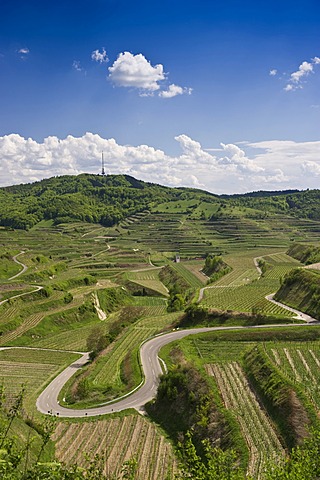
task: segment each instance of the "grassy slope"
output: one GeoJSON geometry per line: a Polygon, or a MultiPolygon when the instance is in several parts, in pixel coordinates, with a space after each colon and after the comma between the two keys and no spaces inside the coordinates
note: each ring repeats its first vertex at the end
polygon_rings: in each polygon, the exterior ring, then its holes
{"type": "Polygon", "coordinates": [[[286,276],[282,285],[275,296],[276,300],[278,300],[302,311],[307,313],[317,319],[320,319],[320,309],[319,305],[320,293],[320,273],[317,271],[299,269],[294,271],[286,276]]]}

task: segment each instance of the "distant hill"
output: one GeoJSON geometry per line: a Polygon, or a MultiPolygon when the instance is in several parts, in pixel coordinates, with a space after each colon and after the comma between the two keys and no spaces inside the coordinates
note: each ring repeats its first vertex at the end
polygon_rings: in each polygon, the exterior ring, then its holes
{"type": "Polygon", "coordinates": [[[24,184],[0,188],[0,225],[20,229],[29,229],[42,220],[53,220],[54,224],[73,222],[77,220],[101,224],[105,226],[115,225],[128,216],[153,208],[159,204],[164,204],[175,201],[195,200],[219,205],[219,215],[229,216],[227,206],[249,208],[260,211],[262,215],[266,213],[284,213],[314,220],[320,220],[320,191],[316,190],[299,192],[292,190],[280,192],[255,192],[243,195],[219,196],[204,191],[191,188],[171,188],[138,180],[128,175],[98,175],[83,174],[76,176],[66,176],[56,177],[29,184],[24,184]]]}

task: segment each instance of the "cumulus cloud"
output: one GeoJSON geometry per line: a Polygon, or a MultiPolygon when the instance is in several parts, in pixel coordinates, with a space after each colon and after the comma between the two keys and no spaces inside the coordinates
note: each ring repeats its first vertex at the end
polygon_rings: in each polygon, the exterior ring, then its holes
{"type": "Polygon", "coordinates": [[[129,52],[123,52],[125,53],[120,53],[113,65],[109,67],[109,78],[116,86],[125,87],[132,87],[144,90],[149,92],[153,92],[160,89],[159,81],[160,82],[165,79],[165,74],[163,69],[163,65],[159,64],[152,66],[150,62],[141,54],[134,55],[129,52]]]}
{"type": "Polygon", "coordinates": [[[272,76],[276,76],[277,74],[277,69],[273,69],[269,71],[269,75],[272,76]]]}
{"type": "Polygon", "coordinates": [[[101,53],[98,49],[93,51],[91,55],[91,59],[101,64],[103,63],[107,63],[109,60],[107,53],[104,47],[103,46],[101,53]]]}
{"type": "Polygon", "coordinates": [[[221,165],[225,165],[232,168],[230,169],[235,169],[242,173],[250,172],[255,173],[264,171],[264,168],[259,166],[252,160],[246,157],[245,152],[236,145],[232,144],[225,144],[221,143],[222,150],[226,154],[218,159],[218,163],[221,165]]]}
{"type": "Polygon", "coordinates": [[[302,77],[309,75],[313,70],[313,65],[310,63],[306,61],[304,61],[299,67],[298,71],[292,73],[291,76],[291,81],[294,83],[298,83],[301,81],[302,77]]]}
{"type": "Polygon", "coordinates": [[[293,91],[298,89],[303,88],[302,83],[306,77],[307,77],[312,73],[314,73],[314,66],[320,63],[320,57],[314,57],[311,62],[303,61],[300,65],[297,71],[291,73],[289,81],[284,88],[285,91],[293,91]]]}
{"type": "Polygon", "coordinates": [[[186,94],[191,95],[192,91],[192,88],[184,88],[180,86],[173,84],[169,85],[169,86],[167,90],[161,90],[163,91],[159,92],[159,96],[163,98],[170,98],[180,95],[186,94]]]}
{"type": "Polygon", "coordinates": [[[284,90],[288,92],[288,91],[292,91],[298,88],[296,87],[295,87],[291,84],[287,84],[284,88],[284,90]]]}
{"type": "MultiPolygon", "coordinates": [[[[191,95],[193,88],[182,87],[173,83],[166,88],[163,84],[167,77],[162,64],[158,64],[154,66],[147,60],[143,54],[139,54],[135,55],[127,51],[119,54],[113,65],[108,68],[109,73],[108,77],[115,86],[134,88],[139,90],[139,95],[143,97],[149,96],[153,96],[157,90],[158,96],[162,98],[172,98],[178,95],[186,94],[191,95]]],[[[96,52],[93,52],[96,56],[96,52]]]]}
{"type": "Polygon", "coordinates": [[[319,163],[312,161],[306,161],[302,163],[301,168],[304,175],[319,176],[320,176],[320,163],[319,163]]]}
{"type": "Polygon", "coordinates": [[[105,139],[96,134],[88,133],[78,138],[70,135],[63,139],[52,136],[46,137],[41,144],[30,138],[26,139],[16,133],[0,137],[0,176],[2,185],[24,183],[61,174],[100,173],[101,163],[101,152],[104,151],[105,171],[109,174],[129,174],[139,179],[171,186],[191,186],[204,189],[216,193],[242,193],[258,189],[313,188],[318,187],[320,172],[320,142],[267,141],[254,143],[242,142],[240,147],[234,144],[222,144],[211,153],[203,148],[201,143],[184,134],[174,137],[181,147],[181,154],[172,157],[162,150],[146,145],[131,146],[118,144],[115,139],[105,139]]]}
{"type": "MultiPolygon", "coordinates": [[[[263,176],[257,176],[255,180],[256,181],[260,183],[261,185],[266,184],[273,185],[283,183],[285,183],[289,181],[289,177],[285,175],[283,171],[280,169],[275,169],[274,173],[272,174],[267,175],[263,176]]],[[[276,187],[271,187],[271,189],[275,189],[278,187],[274,186],[276,187]]]]}

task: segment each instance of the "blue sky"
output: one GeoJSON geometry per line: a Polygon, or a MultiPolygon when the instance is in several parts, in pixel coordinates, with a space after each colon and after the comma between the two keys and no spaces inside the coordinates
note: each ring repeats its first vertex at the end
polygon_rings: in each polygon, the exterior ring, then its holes
{"type": "Polygon", "coordinates": [[[196,186],[218,193],[242,192],[259,189],[314,188],[318,186],[320,174],[320,5],[318,0],[300,2],[278,1],[218,0],[161,2],[108,0],[49,2],[4,0],[1,5],[0,28],[0,185],[31,181],[52,175],[99,171],[100,150],[105,150],[106,170],[110,173],[129,173],[142,179],[172,185],[196,186]]]}

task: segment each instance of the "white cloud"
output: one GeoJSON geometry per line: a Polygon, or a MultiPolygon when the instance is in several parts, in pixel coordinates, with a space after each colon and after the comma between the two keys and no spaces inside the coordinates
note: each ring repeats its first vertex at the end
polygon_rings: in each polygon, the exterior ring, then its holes
{"type": "Polygon", "coordinates": [[[103,63],[107,63],[109,60],[107,53],[104,47],[103,46],[101,53],[98,49],[92,52],[91,57],[92,60],[97,62],[101,64],[103,63]]]}
{"type": "Polygon", "coordinates": [[[120,53],[117,59],[109,69],[109,78],[116,86],[127,87],[132,87],[144,90],[148,92],[153,92],[160,89],[159,81],[160,82],[166,78],[163,70],[163,65],[159,64],[154,66],[141,54],[134,55],[129,52],[123,52],[125,53],[120,53]]]}
{"type": "Polygon", "coordinates": [[[157,90],[158,96],[162,98],[172,98],[178,95],[186,94],[191,96],[192,88],[182,87],[173,83],[166,88],[161,83],[166,79],[167,75],[162,64],[158,64],[154,66],[147,60],[143,54],[139,54],[135,55],[126,51],[119,54],[113,65],[108,68],[109,73],[108,77],[116,87],[129,87],[139,89],[139,96],[144,97],[153,96],[157,90]]]}
{"type": "Polygon", "coordinates": [[[75,70],[80,72],[84,70],[83,69],[81,65],[80,61],[74,60],[72,65],[75,70]]]}
{"type": "Polygon", "coordinates": [[[278,188],[277,187],[271,185],[277,184],[284,183],[289,181],[289,177],[285,175],[283,171],[280,169],[275,169],[274,174],[272,174],[264,176],[257,176],[255,180],[255,181],[260,183],[261,184],[268,184],[272,186],[270,188],[275,190],[278,188]]]}
{"type": "Polygon", "coordinates": [[[308,76],[313,70],[313,65],[310,63],[306,61],[304,61],[299,67],[298,71],[295,72],[291,74],[291,81],[294,83],[299,83],[304,76],[308,76]]]}
{"type": "Polygon", "coordinates": [[[186,94],[191,95],[192,91],[192,88],[184,88],[180,86],[173,84],[169,85],[169,86],[167,90],[161,90],[163,91],[159,92],[159,96],[163,98],[170,98],[180,95],[186,94]]]}
{"type": "Polygon", "coordinates": [[[273,69],[269,71],[269,75],[272,76],[276,76],[277,74],[277,69],[273,69]]]}
{"type": "Polygon", "coordinates": [[[23,55],[27,55],[31,52],[30,51],[27,47],[23,48],[22,48],[17,52],[23,55]]]}
{"type": "Polygon", "coordinates": [[[115,139],[105,139],[96,134],[88,133],[79,138],[70,135],[63,139],[52,136],[45,138],[41,144],[30,138],[26,139],[16,133],[0,137],[0,176],[2,185],[24,183],[62,174],[99,173],[101,164],[101,152],[104,151],[105,169],[108,174],[129,174],[139,179],[171,186],[192,186],[205,189],[215,193],[242,193],[258,189],[315,188],[319,187],[320,165],[320,142],[267,141],[253,143],[243,142],[240,147],[234,144],[221,144],[219,149],[213,149],[212,153],[204,149],[201,144],[184,133],[175,137],[181,148],[181,155],[170,156],[162,150],[146,145],[131,146],[118,144],[115,139]]]}
{"type": "Polygon", "coordinates": [[[255,173],[264,171],[264,168],[259,166],[252,160],[246,157],[245,152],[236,145],[232,144],[226,144],[221,143],[221,147],[225,154],[225,156],[219,158],[217,162],[221,165],[225,165],[232,168],[230,169],[235,169],[242,173],[248,172],[255,173]]]}
{"type": "Polygon", "coordinates": [[[314,73],[314,65],[320,64],[320,59],[319,57],[315,57],[310,61],[312,62],[304,61],[302,62],[299,67],[297,71],[291,73],[289,81],[283,90],[288,91],[292,91],[303,88],[301,84],[305,78],[309,76],[312,73],[314,73]]]}
{"type": "Polygon", "coordinates": [[[202,165],[207,164],[214,166],[215,157],[203,150],[201,144],[184,134],[178,136],[174,139],[179,142],[181,149],[182,147],[183,154],[179,157],[174,160],[176,164],[180,166],[181,169],[184,166],[190,167],[192,165],[202,165]]]}
{"type": "Polygon", "coordinates": [[[301,166],[303,174],[306,175],[316,176],[320,176],[320,163],[319,163],[312,161],[305,161],[301,166]]]}

